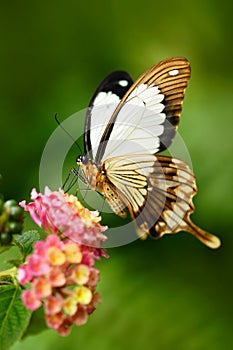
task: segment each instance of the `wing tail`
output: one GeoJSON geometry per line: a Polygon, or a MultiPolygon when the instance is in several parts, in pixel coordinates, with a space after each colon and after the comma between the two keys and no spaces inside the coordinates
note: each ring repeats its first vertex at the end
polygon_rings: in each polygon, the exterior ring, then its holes
{"type": "Polygon", "coordinates": [[[190,218],[187,218],[186,221],[187,226],[184,229],[184,230],[190,233],[203,243],[210,248],[215,249],[219,248],[221,244],[221,243],[220,239],[216,236],[212,234],[207,232],[196,225],[192,222],[190,218]]]}
{"type": "Polygon", "coordinates": [[[139,216],[136,219],[139,235],[142,236],[143,230],[152,237],[156,239],[161,237],[165,234],[174,234],[183,231],[189,232],[203,243],[210,248],[215,249],[221,245],[220,239],[216,236],[205,231],[196,225],[191,221],[190,216],[194,210],[194,206],[191,198],[196,194],[197,190],[195,181],[195,177],[185,162],[174,158],[163,156],[157,156],[157,160],[154,165],[153,173],[151,173],[149,179],[152,185],[152,190],[148,191],[148,195],[146,204],[139,216]]]}

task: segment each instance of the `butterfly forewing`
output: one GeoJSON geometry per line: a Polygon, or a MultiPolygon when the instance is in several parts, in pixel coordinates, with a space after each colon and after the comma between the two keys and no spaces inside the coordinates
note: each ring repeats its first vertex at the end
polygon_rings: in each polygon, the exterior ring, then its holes
{"type": "Polygon", "coordinates": [[[84,146],[86,153],[88,153],[90,157],[95,158],[97,147],[100,142],[102,136],[112,114],[122,98],[128,90],[133,84],[133,80],[127,72],[121,71],[116,71],[107,76],[99,85],[94,94],[89,104],[86,116],[84,134],[84,146]]]}
{"type": "Polygon", "coordinates": [[[154,154],[167,148],[171,143],[178,125],[185,91],[190,77],[190,66],[188,61],[183,58],[173,58],[161,62],[148,70],[134,83],[126,93],[118,105],[112,106],[113,113],[110,117],[102,136],[97,150],[95,159],[97,163],[114,156],[118,156],[123,155],[130,150],[137,154],[147,153],[154,154]]]}

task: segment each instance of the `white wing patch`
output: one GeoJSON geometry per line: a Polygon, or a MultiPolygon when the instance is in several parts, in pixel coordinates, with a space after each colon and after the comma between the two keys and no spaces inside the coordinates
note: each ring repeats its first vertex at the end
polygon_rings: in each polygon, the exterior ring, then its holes
{"type": "Polygon", "coordinates": [[[96,97],[94,101],[94,107],[97,106],[104,105],[108,104],[115,103],[119,102],[119,97],[111,92],[100,92],[96,97]]]}
{"type": "MultiPolygon", "coordinates": [[[[140,154],[144,154],[146,153],[153,154],[157,152],[160,144],[159,137],[164,131],[164,126],[162,125],[165,121],[166,115],[162,112],[165,106],[162,102],[164,99],[164,95],[160,93],[158,87],[152,85],[148,87],[146,84],[141,84],[136,87],[128,97],[118,114],[116,119],[102,159],[103,161],[111,157],[122,156],[129,153],[140,154]]],[[[92,119],[97,123],[95,132],[91,131],[91,138],[94,158],[95,157],[98,145],[97,141],[100,141],[100,137],[101,131],[104,131],[104,125],[110,118],[112,113],[116,107],[116,103],[110,103],[110,105],[106,106],[101,105],[101,109],[94,108],[92,112],[92,119]],[[95,116],[97,112],[100,116],[95,116]]],[[[112,98],[112,94],[108,96],[100,96],[102,102],[110,101],[112,98]]]]}
{"type": "Polygon", "coordinates": [[[177,69],[175,69],[170,71],[167,73],[171,76],[175,76],[179,74],[179,70],[177,69]]]}
{"type": "Polygon", "coordinates": [[[100,92],[95,98],[91,113],[91,122],[90,127],[91,131],[90,136],[92,148],[93,155],[94,159],[103,133],[110,118],[116,107],[120,101],[119,97],[111,92],[100,92]]]}
{"type": "Polygon", "coordinates": [[[117,83],[121,86],[124,87],[128,86],[128,84],[129,84],[127,80],[121,80],[117,83]]]}

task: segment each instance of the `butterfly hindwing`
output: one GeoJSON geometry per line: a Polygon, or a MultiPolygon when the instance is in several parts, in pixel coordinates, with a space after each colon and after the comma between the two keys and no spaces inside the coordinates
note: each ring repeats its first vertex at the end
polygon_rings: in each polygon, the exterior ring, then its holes
{"type": "Polygon", "coordinates": [[[196,193],[196,187],[194,174],[190,170],[186,163],[175,158],[162,156],[156,156],[153,171],[148,177],[148,196],[146,205],[143,211],[141,220],[145,220],[148,224],[148,233],[155,238],[160,237],[166,233],[175,233],[183,229],[187,226],[185,222],[186,217],[192,213],[194,209],[192,198],[196,193]],[[151,214],[153,213],[157,213],[157,215],[151,214]]]}
{"type": "Polygon", "coordinates": [[[126,209],[126,205],[125,201],[122,200],[118,190],[116,188],[110,181],[107,180],[103,182],[102,186],[102,193],[107,201],[112,210],[119,216],[123,217],[121,218],[126,218],[127,215],[125,209],[126,209]]]}
{"type": "MultiPolygon", "coordinates": [[[[104,167],[108,181],[113,184],[119,197],[128,209],[137,226],[138,236],[150,235],[154,238],[158,238],[168,233],[176,233],[182,230],[190,232],[207,245],[212,248],[219,246],[219,239],[194,225],[190,219],[190,215],[194,210],[192,198],[197,192],[194,175],[186,163],[178,159],[164,156],[146,155],[126,155],[123,157],[116,157],[108,160],[104,163],[104,167]]],[[[114,211],[114,206],[112,202],[111,206],[114,211]]]]}
{"type": "Polygon", "coordinates": [[[113,184],[122,200],[125,204],[125,206],[132,209],[135,215],[139,215],[140,211],[144,207],[147,197],[147,187],[148,183],[147,178],[148,175],[152,170],[154,159],[154,155],[126,155],[124,156],[111,158],[105,161],[103,167],[104,171],[109,182],[113,184]]]}

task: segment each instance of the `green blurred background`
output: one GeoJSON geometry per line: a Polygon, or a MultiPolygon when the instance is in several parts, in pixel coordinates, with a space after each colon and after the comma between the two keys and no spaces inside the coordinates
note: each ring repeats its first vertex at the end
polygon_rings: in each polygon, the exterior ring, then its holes
{"type": "Polygon", "coordinates": [[[192,77],[187,91],[179,130],[190,152],[200,194],[194,199],[197,209],[192,219],[202,227],[221,236],[223,243],[221,249],[212,251],[202,245],[190,235],[182,234],[166,237],[158,241],[137,241],[129,245],[109,250],[110,260],[98,263],[102,276],[99,288],[104,301],[85,326],[73,330],[71,336],[62,339],[53,331],[47,331],[37,336],[30,337],[13,346],[13,350],[65,349],[116,349],[197,350],[208,349],[215,350],[232,350],[233,299],[232,262],[233,237],[232,232],[232,145],[232,95],[233,91],[232,2],[212,0],[190,2],[169,0],[162,2],[144,0],[84,2],[72,1],[24,1],[1,2],[0,18],[1,52],[0,56],[1,106],[0,130],[1,160],[1,172],[4,178],[3,188],[6,198],[29,199],[30,188],[38,186],[38,172],[41,155],[47,140],[56,127],[53,116],[56,111],[62,120],[86,106],[98,83],[110,72],[117,69],[127,70],[135,78],[157,61],[171,56],[185,56],[191,61],[192,77]]]}

